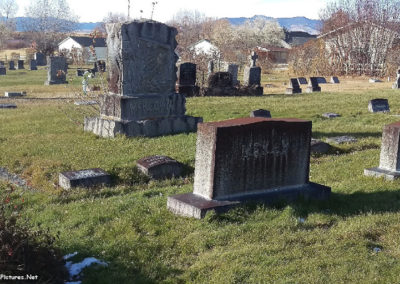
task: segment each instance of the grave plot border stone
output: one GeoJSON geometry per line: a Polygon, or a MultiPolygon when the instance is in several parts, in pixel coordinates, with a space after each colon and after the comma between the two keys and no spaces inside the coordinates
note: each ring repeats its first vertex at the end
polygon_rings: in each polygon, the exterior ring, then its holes
{"type": "Polygon", "coordinates": [[[88,169],[76,171],[71,171],[63,172],[59,174],[59,184],[62,188],[66,189],[70,189],[76,187],[87,187],[85,188],[92,187],[102,185],[111,185],[111,175],[99,168],[91,168],[93,169],[88,169]]]}
{"type": "Polygon", "coordinates": [[[169,196],[167,202],[167,209],[178,215],[200,219],[204,217],[207,211],[212,210],[223,212],[244,202],[251,201],[264,202],[268,204],[283,200],[293,201],[301,197],[308,199],[324,200],[329,198],[331,189],[325,186],[309,182],[309,172],[311,129],[312,122],[296,119],[243,118],[224,121],[199,124],[197,135],[194,189],[192,193],[169,196]],[[276,167],[283,166],[278,159],[283,155],[290,160],[285,163],[286,170],[282,171],[278,170],[267,162],[273,159],[276,167]],[[277,177],[272,175],[279,172],[283,176],[277,177]],[[251,165],[249,169],[241,165],[251,165]],[[261,169],[256,173],[253,168],[261,169]],[[301,166],[299,161],[306,162],[301,166]],[[276,133],[271,136],[270,132],[276,133]],[[282,137],[287,137],[282,141],[282,137]]]}

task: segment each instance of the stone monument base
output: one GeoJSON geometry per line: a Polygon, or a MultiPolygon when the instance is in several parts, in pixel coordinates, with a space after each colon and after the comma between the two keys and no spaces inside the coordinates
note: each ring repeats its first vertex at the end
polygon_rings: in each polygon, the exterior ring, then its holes
{"type": "Polygon", "coordinates": [[[321,87],[314,87],[308,86],[306,89],[306,93],[321,92],[321,87]]]}
{"type": "Polygon", "coordinates": [[[64,84],[68,84],[68,81],[45,81],[44,85],[49,85],[64,84]]]}
{"type": "Polygon", "coordinates": [[[302,93],[302,89],[301,88],[297,89],[291,88],[286,88],[285,94],[297,94],[302,93]]]}
{"type": "Polygon", "coordinates": [[[382,176],[387,180],[388,180],[392,181],[400,178],[400,172],[393,171],[387,170],[377,167],[374,168],[364,169],[364,174],[365,176],[382,177],[382,176]]]}
{"type": "Polygon", "coordinates": [[[256,194],[246,195],[228,200],[211,200],[195,194],[191,193],[176,195],[168,197],[167,202],[167,208],[175,214],[199,219],[204,218],[207,211],[214,210],[218,213],[225,212],[233,207],[249,201],[271,204],[281,201],[294,201],[300,198],[304,198],[306,200],[326,200],[330,198],[331,188],[311,182],[303,186],[298,186],[278,189],[256,194]]]}
{"type": "Polygon", "coordinates": [[[183,115],[182,116],[148,119],[134,121],[118,120],[108,118],[96,117],[86,117],[84,121],[84,131],[93,132],[93,133],[102,137],[114,137],[118,134],[122,134],[130,137],[139,136],[152,137],[164,135],[175,134],[186,132],[193,132],[197,131],[197,124],[203,120],[201,117],[195,117],[183,115]]]}

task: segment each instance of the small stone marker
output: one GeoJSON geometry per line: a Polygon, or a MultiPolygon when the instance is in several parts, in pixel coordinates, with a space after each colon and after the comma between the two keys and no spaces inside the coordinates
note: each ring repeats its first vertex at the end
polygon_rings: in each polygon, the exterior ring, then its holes
{"type": "Polygon", "coordinates": [[[244,201],[262,201],[270,203],[280,200],[295,200],[301,196],[306,199],[328,199],[330,194],[330,188],[309,182],[309,165],[311,132],[312,122],[296,119],[242,118],[217,122],[205,123],[198,124],[194,186],[193,193],[182,194],[168,197],[167,208],[176,214],[196,218],[203,218],[208,210],[224,211],[244,201]]]}
{"type": "Polygon", "coordinates": [[[335,113],[323,113],[322,116],[326,118],[334,118],[339,117],[342,115],[335,113]]]}
{"type": "Polygon", "coordinates": [[[17,108],[17,105],[13,104],[0,104],[0,109],[6,109],[13,108],[17,108]]]}
{"type": "Polygon", "coordinates": [[[86,70],[81,69],[77,69],[76,72],[76,76],[83,76],[85,71],[86,70]]]}
{"type": "Polygon", "coordinates": [[[19,97],[26,96],[26,92],[5,92],[5,97],[19,97]]]}
{"type": "Polygon", "coordinates": [[[381,112],[390,112],[389,104],[387,99],[374,99],[369,101],[368,108],[369,112],[374,112],[372,113],[381,112]]]}
{"type": "Polygon", "coordinates": [[[77,106],[84,105],[95,105],[100,103],[98,101],[94,101],[94,100],[92,101],[76,101],[75,100],[74,105],[79,105],[77,106]]]}
{"type": "Polygon", "coordinates": [[[317,139],[311,139],[311,153],[321,154],[325,154],[326,153],[330,150],[331,146],[329,144],[317,139]]]}
{"type": "Polygon", "coordinates": [[[66,189],[70,189],[76,187],[89,187],[96,186],[104,184],[105,185],[111,185],[111,177],[108,173],[103,170],[98,168],[89,169],[74,171],[63,172],[59,174],[59,184],[62,188],[66,189]]]}
{"type": "Polygon", "coordinates": [[[354,143],[357,142],[357,139],[351,136],[340,136],[336,137],[331,137],[326,139],[327,142],[338,144],[350,143],[354,143]]]}
{"type": "Polygon", "coordinates": [[[271,118],[271,114],[269,110],[259,109],[257,110],[255,110],[250,113],[250,117],[258,117],[271,118]]]}
{"type": "Polygon", "coordinates": [[[38,70],[36,60],[32,59],[31,61],[30,59],[29,70],[34,71],[34,70],[38,70]]]}
{"type": "Polygon", "coordinates": [[[381,80],[374,78],[370,78],[369,81],[369,83],[378,83],[383,82],[381,80]]]}
{"type": "Polygon", "coordinates": [[[6,75],[6,67],[0,67],[0,75],[6,75]]]}
{"type": "Polygon", "coordinates": [[[338,78],[339,77],[333,76],[332,75],[330,82],[333,84],[339,84],[340,82],[338,78]]]}
{"type": "Polygon", "coordinates": [[[290,84],[289,88],[286,88],[285,94],[294,94],[301,93],[302,91],[298,82],[298,79],[296,78],[291,78],[290,80],[290,84]]]}
{"type": "Polygon", "coordinates": [[[182,175],[183,165],[177,161],[169,157],[160,155],[153,156],[147,157],[141,159],[137,161],[137,165],[138,169],[146,175],[153,179],[162,179],[175,177],[179,177],[182,175]]]}
{"type": "Polygon", "coordinates": [[[318,82],[318,84],[326,84],[327,83],[326,78],[322,77],[316,77],[318,82]]]}
{"type": "Polygon", "coordinates": [[[309,79],[309,83],[306,90],[307,93],[317,92],[321,92],[321,87],[319,86],[317,77],[310,77],[309,79]]]}
{"type": "Polygon", "coordinates": [[[24,66],[24,60],[18,60],[17,63],[17,68],[18,70],[25,69],[24,66]]]}
{"type": "Polygon", "coordinates": [[[400,122],[396,122],[388,125],[385,125],[383,129],[380,159],[379,167],[366,169],[364,170],[364,174],[367,176],[383,177],[388,180],[394,180],[400,178],[400,143],[399,145],[400,137],[400,122]]]}
{"type": "Polygon", "coordinates": [[[34,59],[36,60],[37,66],[46,66],[46,57],[43,53],[37,52],[34,55],[34,59]]]}
{"type": "Polygon", "coordinates": [[[14,61],[9,61],[9,70],[16,70],[14,61]]]}
{"type": "Polygon", "coordinates": [[[188,62],[184,63],[183,63],[179,66],[178,77],[178,89],[180,94],[184,94],[187,97],[191,97],[200,95],[199,94],[200,89],[196,84],[196,64],[188,62]]]}
{"type": "Polygon", "coordinates": [[[299,77],[298,79],[298,83],[302,85],[304,84],[308,84],[307,79],[303,77],[299,77]]]}

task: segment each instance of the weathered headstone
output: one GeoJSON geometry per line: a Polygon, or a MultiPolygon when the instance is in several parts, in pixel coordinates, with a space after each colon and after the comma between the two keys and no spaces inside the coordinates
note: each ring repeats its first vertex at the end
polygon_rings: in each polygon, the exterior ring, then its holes
{"type": "Polygon", "coordinates": [[[0,67],[0,75],[6,75],[6,67],[0,67]]]}
{"type": "Polygon", "coordinates": [[[146,175],[153,179],[162,179],[176,177],[181,177],[183,169],[183,165],[177,161],[171,158],[166,156],[157,155],[143,158],[137,161],[137,168],[146,175]]]}
{"type": "Polygon", "coordinates": [[[0,67],[4,67],[5,65],[5,61],[0,61],[0,67]]]}
{"type": "Polygon", "coordinates": [[[66,58],[64,57],[60,57],[52,56],[47,58],[48,66],[47,65],[48,71],[48,77],[46,83],[45,81],[45,85],[62,84],[67,84],[68,82],[66,81],[67,71],[68,66],[67,65],[66,58]]]}
{"type": "Polygon", "coordinates": [[[37,52],[34,55],[34,59],[36,60],[37,66],[46,66],[47,62],[46,64],[46,57],[43,53],[37,52]]]}
{"type": "Polygon", "coordinates": [[[26,92],[5,92],[5,97],[19,97],[26,96],[26,92]]]}
{"type": "Polygon", "coordinates": [[[18,60],[17,63],[17,69],[20,70],[25,69],[24,66],[24,60],[18,60]]]}
{"type": "Polygon", "coordinates": [[[326,118],[334,118],[339,117],[342,115],[335,113],[323,113],[322,116],[326,118]]]}
{"type": "Polygon", "coordinates": [[[156,136],[195,131],[197,127],[197,123],[202,121],[202,118],[185,115],[185,95],[175,93],[175,87],[177,76],[176,62],[177,58],[175,51],[177,44],[175,37],[177,33],[176,29],[155,21],[134,21],[130,22],[107,24],[107,34],[108,60],[107,64],[109,89],[110,93],[102,97],[100,111],[100,117],[85,118],[84,130],[93,132],[98,135],[105,137],[114,137],[118,134],[123,134],[127,136],[156,136]]]}
{"type": "Polygon", "coordinates": [[[198,96],[200,88],[196,85],[196,64],[188,62],[180,64],[178,74],[178,89],[180,94],[184,94],[187,97],[198,96]]]}
{"type": "Polygon", "coordinates": [[[318,84],[326,84],[327,83],[326,78],[322,77],[316,77],[318,82],[318,84]]]}
{"type": "Polygon", "coordinates": [[[319,86],[317,77],[310,77],[309,79],[309,83],[306,90],[307,93],[317,92],[321,92],[321,87],[319,86]]]}
{"type": "Polygon", "coordinates": [[[350,143],[354,143],[357,142],[357,139],[351,136],[339,136],[335,137],[331,137],[326,139],[327,142],[338,144],[350,143]]]}
{"type": "Polygon", "coordinates": [[[330,149],[331,147],[329,144],[317,139],[311,139],[311,153],[318,154],[323,154],[327,153],[330,149]]]}
{"type": "Polygon", "coordinates": [[[385,177],[388,180],[394,180],[400,177],[400,138],[400,122],[396,122],[388,125],[385,125],[383,129],[380,159],[379,167],[371,168],[364,170],[364,174],[367,176],[385,177]]]}
{"type": "Polygon", "coordinates": [[[66,189],[70,189],[76,187],[90,187],[102,185],[111,185],[111,177],[108,173],[103,170],[98,168],[89,169],[74,171],[63,172],[59,174],[59,184],[62,188],[66,189]]]}
{"type": "Polygon", "coordinates": [[[390,112],[389,104],[387,99],[382,99],[378,98],[380,99],[374,99],[369,101],[368,108],[369,112],[374,112],[372,113],[379,112],[390,112]]]}
{"type": "Polygon", "coordinates": [[[302,85],[304,84],[308,84],[307,79],[303,77],[298,77],[300,78],[296,78],[298,79],[298,83],[302,85]]]}
{"type": "Polygon", "coordinates": [[[30,60],[29,70],[38,70],[37,67],[37,65],[36,60],[32,59],[33,60],[30,60]]]}
{"type": "Polygon", "coordinates": [[[269,110],[259,109],[257,110],[251,111],[250,113],[250,117],[258,117],[271,118],[271,114],[269,110]]]}
{"type": "Polygon", "coordinates": [[[76,76],[79,76],[80,77],[84,75],[85,70],[81,69],[77,69],[76,72],[76,76]]]}
{"type": "Polygon", "coordinates": [[[229,72],[232,76],[232,81],[234,86],[235,86],[239,83],[238,80],[238,67],[240,67],[236,64],[227,64],[226,68],[226,72],[229,72]]]}
{"type": "Polygon", "coordinates": [[[244,80],[243,78],[244,85],[249,86],[258,86],[260,85],[261,77],[261,69],[260,67],[256,67],[256,61],[258,57],[258,55],[253,51],[250,57],[250,67],[245,67],[244,72],[244,80]]]}
{"type": "Polygon", "coordinates": [[[14,61],[9,61],[9,70],[16,70],[14,61]]]}
{"type": "Polygon", "coordinates": [[[285,94],[294,94],[301,93],[302,91],[298,82],[298,79],[296,78],[292,78],[290,79],[289,88],[286,88],[285,94]]]}
{"type": "Polygon", "coordinates": [[[198,218],[202,218],[208,210],[223,211],[243,201],[256,200],[254,201],[275,202],[279,200],[294,200],[300,197],[307,199],[324,199],[329,198],[331,188],[309,182],[310,143],[312,122],[294,119],[241,118],[231,120],[198,124],[194,186],[193,193],[183,194],[168,197],[167,207],[176,214],[198,218]]]}
{"type": "Polygon", "coordinates": [[[208,87],[203,90],[204,94],[202,95],[207,96],[236,96],[238,92],[238,91],[233,85],[232,75],[228,72],[216,72],[212,74],[211,74],[208,79],[208,87]]]}
{"type": "Polygon", "coordinates": [[[106,70],[106,62],[103,60],[98,60],[95,64],[96,73],[97,72],[105,72],[106,70]]]}
{"type": "Polygon", "coordinates": [[[333,76],[332,75],[330,82],[333,84],[339,84],[340,82],[338,78],[339,77],[333,76]]]}
{"type": "Polygon", "coordinates": [[[17,105],[15,104],[0,104],[0,109],[15,108],[17,108],[17,105]]]}

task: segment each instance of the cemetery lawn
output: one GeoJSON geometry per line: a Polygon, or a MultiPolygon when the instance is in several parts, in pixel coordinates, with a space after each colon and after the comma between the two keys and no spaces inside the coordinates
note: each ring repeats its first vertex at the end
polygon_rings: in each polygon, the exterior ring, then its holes
{"type": "MultiPolygon", "coordinates": [[[[126,138],[104,139],[83,131],[82,123],[85,115],[94,115],[98,111],[91,106],[75,106],[72,100],[7,100],[1,98],[0,103],[11,102],[18,104],[18,109],[0,109],[0,166],[25,178],[35,190],[17,189],[12,193],[7,183],[0,183],[1,201],[10,196],[15,207],[8,209],[19,212],[18,222],[34,228],[48,228],[51,235],[58,236],[53,245],[65,254],[77,251],[74,261],[93,256],[109,263],[108,267],[93,267],[86,269],[83,283],[400,283],[400,181],[391,182],[364,176],[362,170],[379,165],[380,143],[383,125],[400,120],[395,114],[400,114],[399,91],[390,89],[391,83],[369,84],[367,78],[341,79],[341,85],[321,85],[323,92],[285,97],[282,82],[274,83],[277,87],[264,89],[264,97],[243,97],[231,98],[211,97],[187,99],[187,114],[195,116],[202,116],[206,122],[248,116],[251,110],[262,108],[270,110],[274,118],[290,117],[313,120],[313,137],[324,140],[329,137],[347,135],[355,136],[359,142],[335,146],[328,154],[311,156],[310,180],[333,188],[331,199],[326,202],[300,202],[269,207],[258,204],[248,204],[221,215],[209,213],[203,221],[174,216],[166,207],[167,196],[192,191],[196,137],[195,133],[152,138],[126,138]],[[186,164],[186,177],[157,182],[149,181],[134,170],[135,161],[142,157],[157,154],[166,155],[186,164]],[[58,173],[62,171],[83,169],[99,167],[113,174],[115,185],[109,188],[83,189],[64,191],[57,187],[58,173]],[[370,114],[367,109],[368,101],[375,98],[388,98],[391,110],[391,114],[370,114]],[[327,120],[320,115],[326,112],[338,112],[342,117],[327,120]]],[[[72,96],[79,84],[67,86],[42,86],[45,79],[44,69],[41,76],[31,73],[16,79],[6,76],[0,77],[0,91],[28,91],[28,97],[57,97],[72,96]]],[[[263,76],[263,83],[270,82],[270,75],[263,76]]]]}

